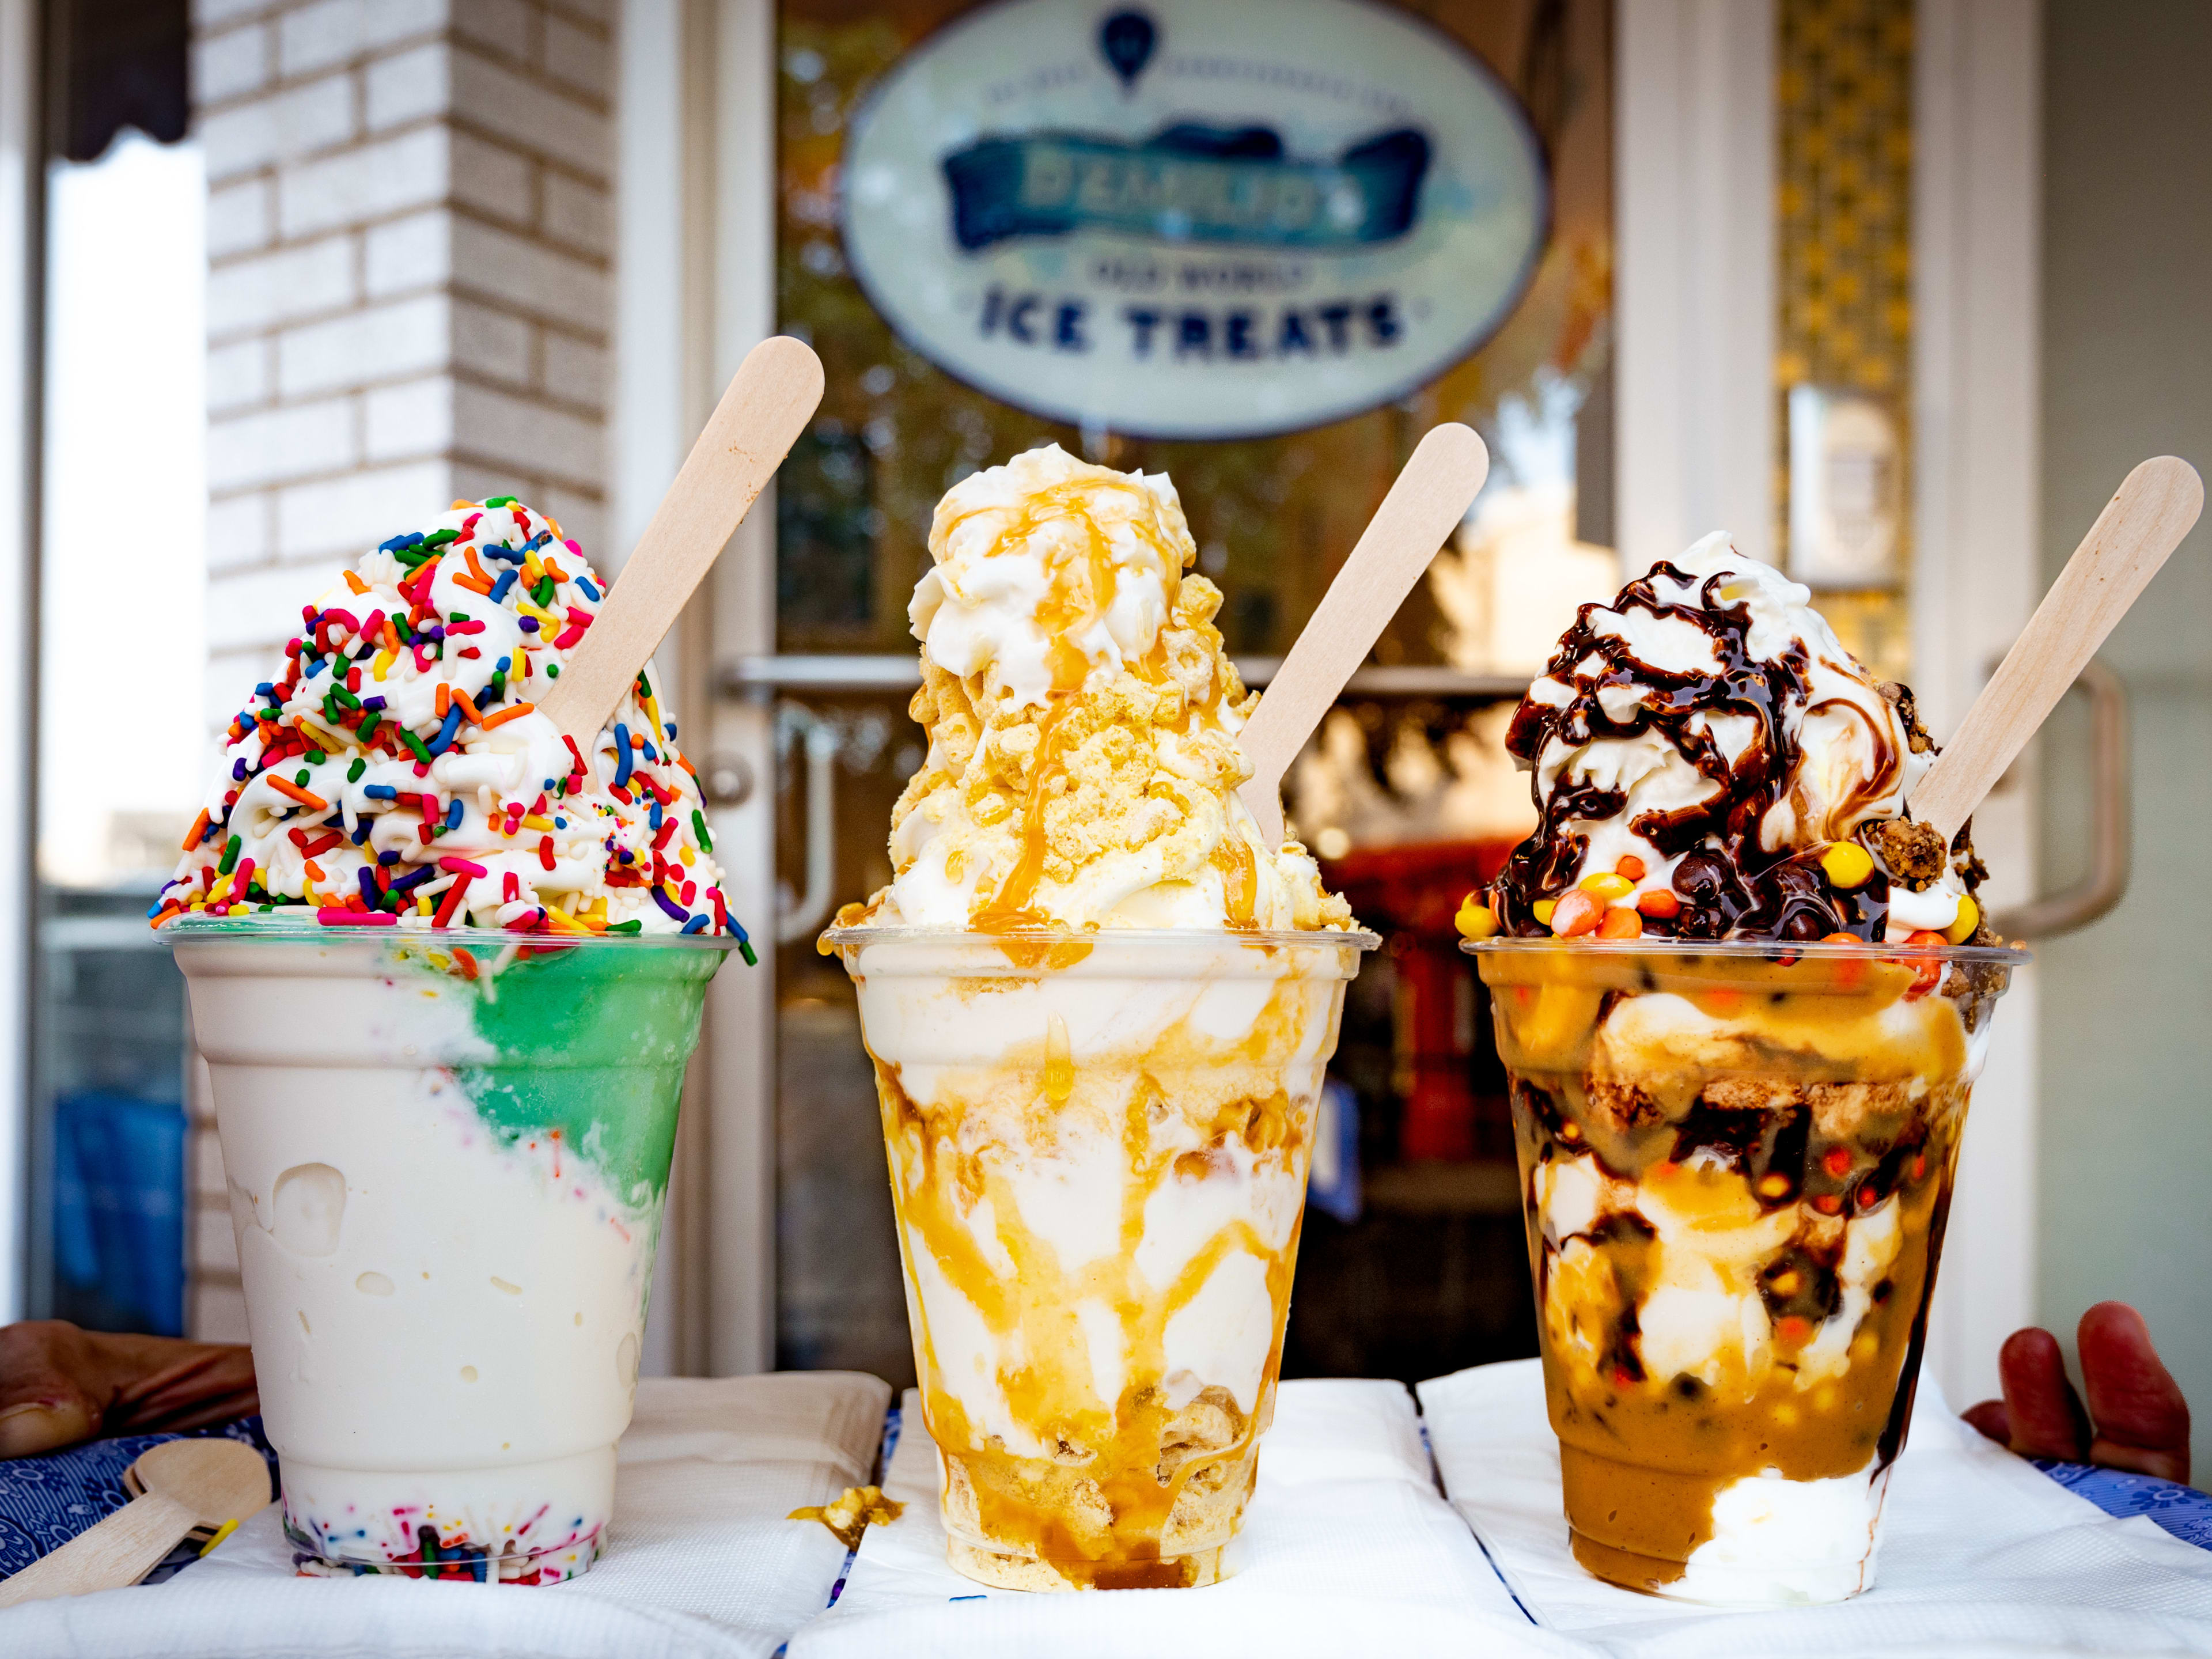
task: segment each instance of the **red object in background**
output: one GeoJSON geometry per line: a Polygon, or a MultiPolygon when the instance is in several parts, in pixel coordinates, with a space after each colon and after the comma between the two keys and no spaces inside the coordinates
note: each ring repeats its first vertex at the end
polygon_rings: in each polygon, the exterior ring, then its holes
{"type": "Polygon", "coordinates": [[[1498,872],[1516,841],[1502,839],[1407,845],[1356,850],[1324,865],[1328,884],[1344,895],[1358,919],[1383,934],[1404,988],[1396,1013],[1396,1044],[1406,1075],[1400,1153],[1406,1159],[1466,1160],[1475,1152],[1475,1103],[1469,1074],[1470,1036],[1462,1000],[1472,967],[1462,953],[1454,917],[1468,891],[1487,884],[1498,872]]]}

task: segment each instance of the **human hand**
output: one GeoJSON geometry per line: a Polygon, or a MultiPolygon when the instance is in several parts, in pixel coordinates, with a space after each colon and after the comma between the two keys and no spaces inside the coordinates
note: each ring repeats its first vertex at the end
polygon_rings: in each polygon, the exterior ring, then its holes
{"type": "Polygon", "coordinates": [[[2142,1315],[2124,1303],[2104,1302],[2087,1310],[2078,1327],[2077,1346],[2087,1400],[2087,1412],[2069,1380],[2057,1341],[2047,1331],[2032,1328],[2014,1333],[2000,1351],[2002,1400],[1982,1401],[1962,1414],[1979,1431],[2023,1455],[2100,1465],[2187,1483],[2190,1473],[2190,1413],[2183,1393],[2158,1357],[2142,1315]]]}
{"type": "Polygon", "coordinates": [[[0,1327],[0,1459],[43,1455],[99,1435],[171,1431],[212,1425],[258,1410],[258,1396],[250,1350],[244,1345],[213,1344],[154,1336],[87,1332],[64,1321],[39,1321],[0,1327]]]}

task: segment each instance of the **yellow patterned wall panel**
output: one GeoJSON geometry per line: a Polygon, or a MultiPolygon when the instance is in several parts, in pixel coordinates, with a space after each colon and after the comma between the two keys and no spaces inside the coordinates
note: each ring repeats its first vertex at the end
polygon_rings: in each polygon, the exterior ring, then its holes
{"type": "Polygon", "coordinates": [[[1902,579],[1893,587],[1823,592],[1819,601],[1849,646],[1879,672],[1902,678],[1909,671],[1911,540],[1911,243],[1913,0],[1777,0],[1778,315],[1775,364],[1778,406],[1776,546],[1787,549],[1790,519],[1788,394],[1799,383],[1847,388],[1881,398],[1899,430],[1904,513],[1897,559],[1902,579]]]}

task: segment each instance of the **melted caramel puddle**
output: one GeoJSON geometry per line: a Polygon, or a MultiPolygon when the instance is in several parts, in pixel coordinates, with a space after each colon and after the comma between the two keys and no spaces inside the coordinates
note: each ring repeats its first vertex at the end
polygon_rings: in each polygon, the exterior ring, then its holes
{"type": "Polygon", "coordinates": [[[1332,1046],[1343,981],[1295,977],[1279,982],[1245,1038],[1226,1044],[1177,1024],[1142,1052],[1073,1057],[1057,1015],[1042,1041],[1016,1048],[1000,1063],[933,1072],[933,1103],[924,1109],[904,1089],[898,1064],[874,1057],[925,1417],[942,1458],[952,1565],[984,1582],[1022,1588],[1177,1587],[1212,1582],[1253,1486],[1259,1437],[1272,1418],[1322,1067],[1305,1060],[1317,1021],[1332,1046]],[[1222,1378],[1197,1378],[1194,1396],[1171,1403],[1166,1328],[1233,1255],[1249,1255],[1261,1266],[1272,1323],[1252,1412],[1241,1411],[1222,1378]],[[1109,1161],[1118,1195],[1118,1249],[1073,1264],[1023,1219],[1016,1175],[1084,1158],[1109,1161]],[[1164,1193],[1201,1206],[1205,1182],[1237,1179],[1239,1161],[1249,1166],[1246,1195],[1164,1284],[1150,1282],[1138,1266],[1148,1205],[1164,1193]],[[972,1417],[962,1397],[985,1397],[1046,1451],[1027,1455],[972,1417]],[[1120,1382],[1108,1393],[1092,1367],[1102,1322],[1083,1306],[1110,1312],[1120,1382]],[[1296,1219],[1279,1248],[1255,1228],[1255,1200],[1286,1206],[1296,1219]],[[978,1320],[988,1334],[988,1352],[940,1351],[939,1336],[978,1320]],[[944,1301],[939,1279],[967,1306],[944,1301]]]}
{"type": "Polygon", "coordinates": [[[1599,1577],[1647,1591],[1674,1583],[1714,1530],[1714,1498],[1734,1481],[1773,1471],[1793,1481],[1881,1475],[1902,1449],[1968,1101],[1966,1034],[1995,995],[1966,985],[1913,1002],[1911,967],[1861,963],[1570,958],[1534,962],[1486,957],[1501,1053],[1509,1065],[1549,1414],[1560,1442],[1565,1502],[1577,1560],[1599,1577]],[[1664,1376],[1646,1364],[1645,1306],[1667,1285],[1722,1291],[1742,1314],[1763,1304],[1767,1336],[1756,1340],[1725,1323],[1704,1365],[1664,1376]],[[1619,1013],[1638,994],[1676,992],[1723,1026],[1721,1040],[1619,1013]],[[1547,1237],[1540,1195],[1567,1180],[1594,1182],[1598,1197],[1560,1206],[1583,1231],[1547,1237]],[[1601,1026],[1613,1018],[1647,1036],[1642,1051],[1625,1052],[1601,1026]]]}

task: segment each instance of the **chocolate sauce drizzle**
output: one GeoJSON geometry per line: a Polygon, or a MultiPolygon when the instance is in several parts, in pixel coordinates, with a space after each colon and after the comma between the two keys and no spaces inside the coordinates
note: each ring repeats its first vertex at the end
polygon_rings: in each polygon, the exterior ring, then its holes
{"type": "MultiPolygon", "coordinates": [[[[1546,671],[1576,693],[1564,707],[1523,699],[1505,738],[1508,752],[1530,766],[1554,737],[1571,747],[1656,732],[1715,787],[1704,801],[1678,810],[1641,812],[1629,825],[1667,857],[1680,856],[1672,878],[1680,914],[1644,920],[1646,933],[1688,939],[1743,938],[1812,940],[1838,932],[1877,940],[1887,925],[1888,881],[1881,867],[1858,890],[1837,890],[1820,866],[1820,848],[1768,852],[1759,844],[1759,824],[1790,788],[1802,757],[1789,714],[1819,713],[1831,703],[1811,704],[1810,661],[1800,640],[1771,662],[1753,656],[1745,641],[1753,622],[1747,601],[1723,606],[1717,593],[1732,573],[1717,573],[1704,581],[1695,606],[1662,600],[1653,583],[1660,576],[1686,586],[1692,578],[1664,562],[1626,587],[1610,607],[1584,605],[1546,671]],[[1634,608],[1695,627],[1711,641],[1720,671],[1675,672],[1642,661],[1627,641],[1592,627],[1592,611],[1634,608]],[[1732,764],[1711,732],[1691,726],[1695,716],[1750,715],[1759,729],[1732,764]],[[1605,711],[1599,692],[1619,686],[1636,689],[1638,700],[1618,720],[1605,711]],[[1577,672],[1592,656],[1605,665],[1594,677],[1577,672]]],[[[1562,775],[1547,801],[1531,779],[1540,824],[1510,855],[1492,892],[1502,930],[1529,936],[1550,932],[1533,914],[1536,901],[1564,893],[1580,875],[1589,838],[1573,826],[1616,817],[1627,808],[1626,793],[1562,775]]],[[[1887,787],[1901,759],[1886,731],[1871,726],[1876,759],[1870,780],[1846,811],[1887,787]]]]}

